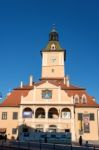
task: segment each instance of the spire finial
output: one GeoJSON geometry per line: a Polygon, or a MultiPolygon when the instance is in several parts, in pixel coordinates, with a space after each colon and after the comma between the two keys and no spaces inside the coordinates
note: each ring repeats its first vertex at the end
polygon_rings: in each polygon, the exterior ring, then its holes
{"type": "Polygon", "coordinates": [[[55,24],[53,24],[53,29],[55,29],[55,24]]]}
{"type": "Polygon", "coordinates": [[[55,32],[56,30],[55,24],[53,24],[52,27],[52,32],[55,32]]]}

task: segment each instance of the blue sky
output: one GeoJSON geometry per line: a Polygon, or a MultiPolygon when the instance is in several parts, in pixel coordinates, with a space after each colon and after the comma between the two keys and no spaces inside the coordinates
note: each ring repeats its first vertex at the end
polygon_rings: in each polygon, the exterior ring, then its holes
{"type": "Polygon", "coordinates": [[[69,75],[71,83],[77,86],[84,87],[87,89],[88,93],[96,98],[97,102],[99,102],[99,67],[98,69],[99,61],[99,0],[8,0],[1,0],[0,3],[0,90],[3,94],[4,98],[8,91],[20,85],[21,79],[26,85],[29,80],[29,75],[33,75],[36,82],[41,76],[41,59],[40,50],[45,47],[48,41],[48,35],[51,30],[53,24],[55,24],[58,32],[61,46],[67,50],[67,58],[65,66],[65,72],[69,75]]]}

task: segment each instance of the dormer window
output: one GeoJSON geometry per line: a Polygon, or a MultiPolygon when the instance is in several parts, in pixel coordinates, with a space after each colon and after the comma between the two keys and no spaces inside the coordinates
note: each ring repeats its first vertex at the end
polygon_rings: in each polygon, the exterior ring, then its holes
{"type": "Polygon", "coordinates": [[[52,44],[51,46],[51,50],[55,50],[56,49],[55,44],[52,44]]]}
{"type": "Polygon", "coordinates": [[[76,95],[74,97],[74,103],[77,104],[79,103],[79,97],[80,96],[76,95]]]}
{"type": "Polygon", "coordinates": [[[82,103],[85,104],[87,103],[87,100],[86,95],[82,95],[82,103]]]}

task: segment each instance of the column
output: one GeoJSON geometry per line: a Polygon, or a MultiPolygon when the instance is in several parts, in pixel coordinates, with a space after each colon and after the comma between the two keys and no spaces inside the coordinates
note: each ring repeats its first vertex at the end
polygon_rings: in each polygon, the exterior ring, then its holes
{"type": "Polygon", "coordinates": [[[71,110],[71,129],[72,137],[72,141],[76,141],[75,128],[75,120],[74,111],[74,107],[72,107],[71,110]]]}
{"type": "Polygon", "coordinates": [[[45,119],[48,119],[48,107],[46,105],[45,110],[45,119]]]}
{"type": "Polygon", "coordinates": [[[61,121],[61,108],[59,106],[58,110],[59,118],[58,120],[60,124],[61,121]]]}
{"type": "Polygon", "coordinates": [[[19,116],[19,124],[22,124],[23,122],[22,114],[23,108],[22,104],[20,107],[19,116]]]}
{"type": "Polygon", "coordinates": [[[35,114],[36,110],[34,106],[34,110],[33,108],[34,112],[33,119],[35,119],[35,114]]]}

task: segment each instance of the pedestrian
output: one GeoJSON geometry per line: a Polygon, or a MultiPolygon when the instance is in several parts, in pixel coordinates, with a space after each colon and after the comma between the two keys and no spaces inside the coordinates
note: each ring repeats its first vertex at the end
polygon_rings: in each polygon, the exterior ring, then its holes
{"type": "Polygon", "coordinates": [[[86,145],[87,148],[88,146],[88,142],[87,140],[85,145],[86,145]]]}
{"type": "Polygon", "coordinates": [[[47,142],[47,135],[45,135],[45,140],[44,138],[46,144],[47,142]]]}
{"type": "Polygon", "coordinates": [[[4,137],[5,141],[6,143],[7,138],[7,134],[6,133],[4,137]]]}
{"type": "Polygon", "coordinates": [[[19,141],[19,136],[17,136],[17,141],[19,141]]]}
{"type": "Polygon", "coordinates": [[[82,146],[82,136],[80,136],[79,139],[79,145],[82,146]]]}

